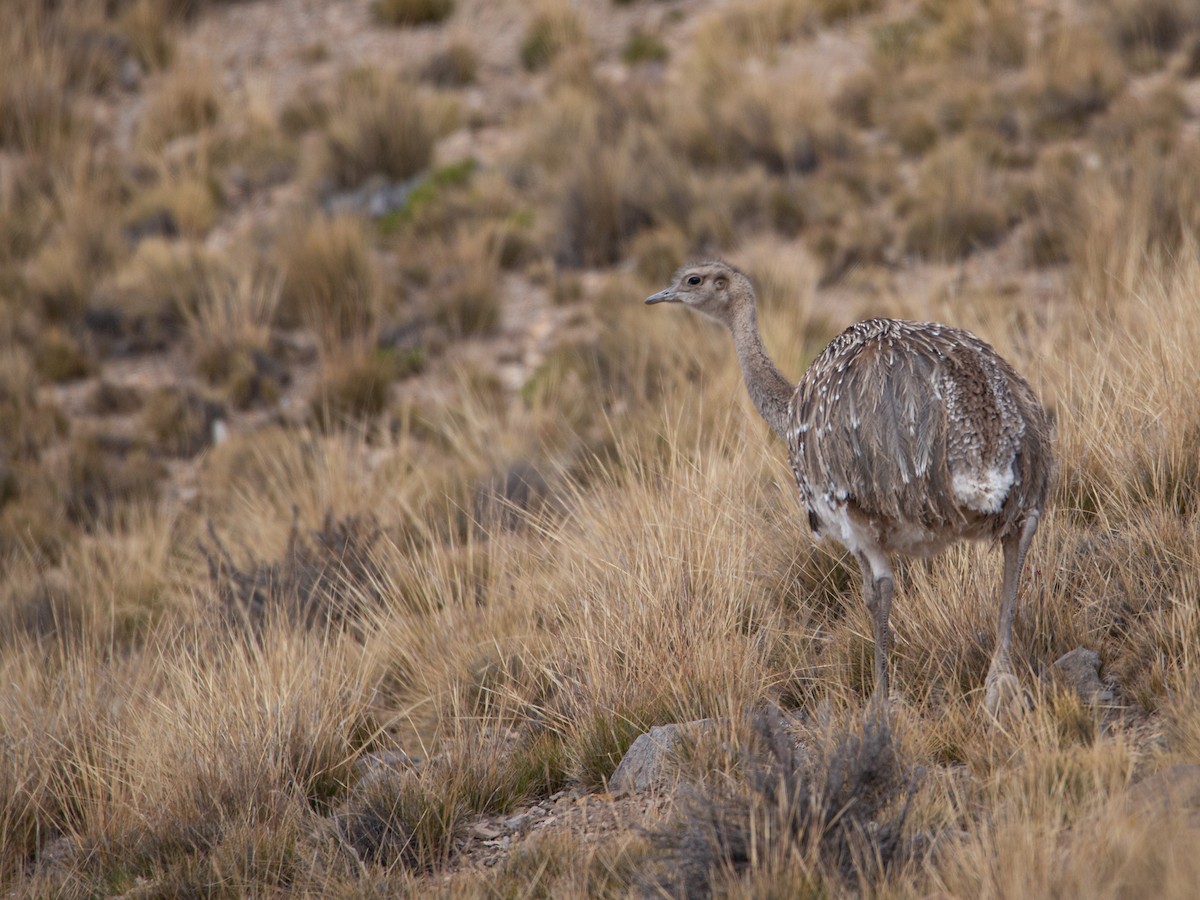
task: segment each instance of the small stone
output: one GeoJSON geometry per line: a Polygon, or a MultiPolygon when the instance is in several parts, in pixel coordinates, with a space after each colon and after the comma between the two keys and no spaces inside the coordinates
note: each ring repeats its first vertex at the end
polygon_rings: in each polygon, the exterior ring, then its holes
{"type": "Polygon", "coordinates": [[[1059,658],[1054,664],[1055,675],[1062,683],[1073,689],[1084,702],[1090,704],[1112,702],[1114,693],[1104,685],[1099,677],[1100,658],[1096,651],[1082,647],[1078,647],[1059,658]]]}
{"type": "Polygon", "coordinates": [[[120,65],[118,76],[118,81],[122,89],[126,91],[136,91],[141,84],[144,73],[142,66],[134,56],[125,56],[120,65]]]}
{"type": "Polygon", "coordinates": [[[490,824],[483,822],[478,822],[471,827],[471,834],[478,839],[485,841],[492,841],[502,836],[504,831],[490,824]]]}
{"type": "Polygon", "coordinates": [[[504,826],[512,831],[518,832],[523,830],[534,821],[534,816],[529,812],[524,812],[513,815],[504,821],[504,826]]]}

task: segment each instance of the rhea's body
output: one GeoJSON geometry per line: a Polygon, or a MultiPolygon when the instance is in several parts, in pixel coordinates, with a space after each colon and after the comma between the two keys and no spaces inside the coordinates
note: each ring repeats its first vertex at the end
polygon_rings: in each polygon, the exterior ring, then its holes
{"type": "Polygon", "coordinates": [[[680,302],[724,324],[732,335],[749,393],[759,412],[785,442],[810,526],[816,534],[837,540],[855,555],[863,574],[864,599],[872,614],[876,645],[876,699],[887,699],[888,618],[895,583],[888,555],[928,556],[961,539],[992,539],[1003,545],[1005,561],[997,645],[988,674],[986,704],[993,713],[1019,693],[1009,657],[1018,583],[1023,560],[1045,506],[1052,476],[1051,421],[1027,381],[988,345],[966,331],[938,324],[876,318],[856,323],[835,338],[811,364],[798,384],[792,385],[767,357],[757,326],[755,293],[746,276],[717,260],[681,269],[671,287],[648,298],[647,303],[680,302]]]}

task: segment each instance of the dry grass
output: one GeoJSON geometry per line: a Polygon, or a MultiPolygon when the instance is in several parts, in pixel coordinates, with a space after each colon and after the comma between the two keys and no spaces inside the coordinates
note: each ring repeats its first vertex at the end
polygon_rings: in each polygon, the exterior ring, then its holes
{"type": "MultiPolygon", "coordinates": [[[[1193,896],[1193,829],[1134,800],[1144,777],[1200,761],[1200,400],[1200,319],[1200,177],[1189,71],[1200,26],[1187,3],[1106,1],[1082,16],[1036,16],[1019,3],[738,0],[695,15],[686,5],[594,4],[583,21],[566,4],[512,5],[511,43],[465,51],[449,23],[425,22],[434,59],[412,58],[403,80],[316,43],[287,60],[310,68],[282,112],[255,95],[225,96],[226,74],[188,62],[195,21],[226,12],[200,0],[22,4],[1,31],[0,224],[0,884],[4,895],[596,896],[655,891],[736,896],[1193,896]],[[638,303],[690,254],[729,256],[756,279],[766,343],[789,376],[858,313],[942,319],[971,328],[1026,373],[1057,413],[1058,489],[1027,563],[1013,656],[1031,708],[1002,726],[981,714],[1002,563],[994,549],[971,546],[898,568],[891,722],[862,722],[871,679],[870,627],[851,560],[807,538],[783,451],[750,408],[728,340],[705,321],[638,303]],[[476,828],[572,789],[595,806],[624,751],[648,725],[716,719],[715,739],[684,760],[690,794],[647,832],[603,832],[568,815],[504,850],[482,844],[476,828]],[[1114,700],[1093,708],[1056,681],[1053,661],[1078,645],[1096,649],[1114,700]],[[333,192],[406,181],[400,205],[377,220],[314,213],[333,192]],[[118,86],[118,45],[85,35],[120,36],[146,71],[140,88],[118,86]],[[394,770],[364,761],[396,748],[421,761],[394,770]],[[750,724],[773,705],[789,712],[789,726],[750,724]]],[[[449,4],[378,4],[404,25],[449,4]]]]}

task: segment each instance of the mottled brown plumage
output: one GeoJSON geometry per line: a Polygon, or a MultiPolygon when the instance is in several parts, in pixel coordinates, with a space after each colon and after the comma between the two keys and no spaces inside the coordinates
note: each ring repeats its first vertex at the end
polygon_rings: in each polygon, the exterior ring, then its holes
{"type": "Polygon", "coordinates": [[[1009,656],[1018,582],[1025,554],[1045,505],[1053,469],[1051,422],[1028,383],[988,345],[968,332],[942,325],[876,318],[857,323],[830,342],[794,387],[766,355],[758,329],[753,288],[745,275],[721,261],[681,268],[671,287],[646,299],[647,303],[680,302],[723,323],[732,334],[748,391],[758,410],[786,445],[813,532],[838,540],[855,555],[863,574],[865,600],[873,616],[876,645],[876,700],[887,697],[888,616],[895,582],[887,554],[929,555],[960,539],[993,539],[1003,544],[1005,561],[998,639],[987,681],[986,707],[993,713],[1019,695],[1009,656]]]}

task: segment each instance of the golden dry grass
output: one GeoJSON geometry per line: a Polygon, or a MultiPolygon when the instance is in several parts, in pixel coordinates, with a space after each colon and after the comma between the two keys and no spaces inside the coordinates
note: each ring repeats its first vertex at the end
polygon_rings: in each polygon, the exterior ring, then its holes
{"type": "Polygon", "coordinates": [[[469,91],[489,91],[494,59],[414,100],[410,82],[359,69],[303,96],[321,115],[243,109],[183,53],[192,20],[220,3],[78,3],[30,6],[0,43],[28,65],[0,74],[0,716],[0,891],[14,896],[265,895],[595,896],[690,886],[725,896],[1192,896],[1198,876],[1193,826],[1135,798],[1143,778],[1200,760],[1200,321],[1200,199],[1191,83],[1175,64],[1197,28],[1182,3],[1155,2],[1149,31],[1131,3],[1101,3],[1085,17],[1032,23],[1021,4],[746,1],[655,19],[670,52],[662,79],[624,67],[601,8],[568,20],[560,3],[522,14],[529,59],[508,59],[507,76],[539,92],[533,105],[472,111],[474,126],[504,131],[496,157],[460,163],[434,153],[469,91]],[[750,408],[728,340],[705,321],[638,302],[687,254],[728,254],[759,286],[766,344],[790,376],[860,310],[968,326],[1024,371],[1057,414],[1058,487],[1027,564],[1013,654],[1031,709],[1000,726],[981,713],[1001,569],[997,551],[970,545],[898,569],[892,733],[870,765],[890,787],[871,795],[858,831],[811,828],[845,784],[834,776],[865,747],[872,633],[853,566],[838,549],[809,541],[782,449],[750,408]],[[572,789],[598,804],[621,754],[647,726],[704,718],[718,725],[685,766],[695,791],[650,832],[549,829],[479,866],[473,827],[572,789]],[[97,105],[123,103],[100,67],[71,57],[75,28],[123,34],[148,69],[124,148],[88,125],[97,105]],[[828,24],[865,49],[850,81],[796,87],[791,66],[828,24]],[[1056,681],[1053,661],[1078,645],[1097,650],[1114,700],[1094,709],[1056,681]],[[813,752],[782,771],[757,742],[753,716],[778,705],[813,752]],[[324,213],[343,188],[404,182],[402,205],[377,218],[324,213]],[[422,764],[365,774],[360,761],[396,748],[422,764]],[[133,230],[166,208],[177,226],[133,230]],[[690,881],[663,874],[682,858],[690,881]]]}

